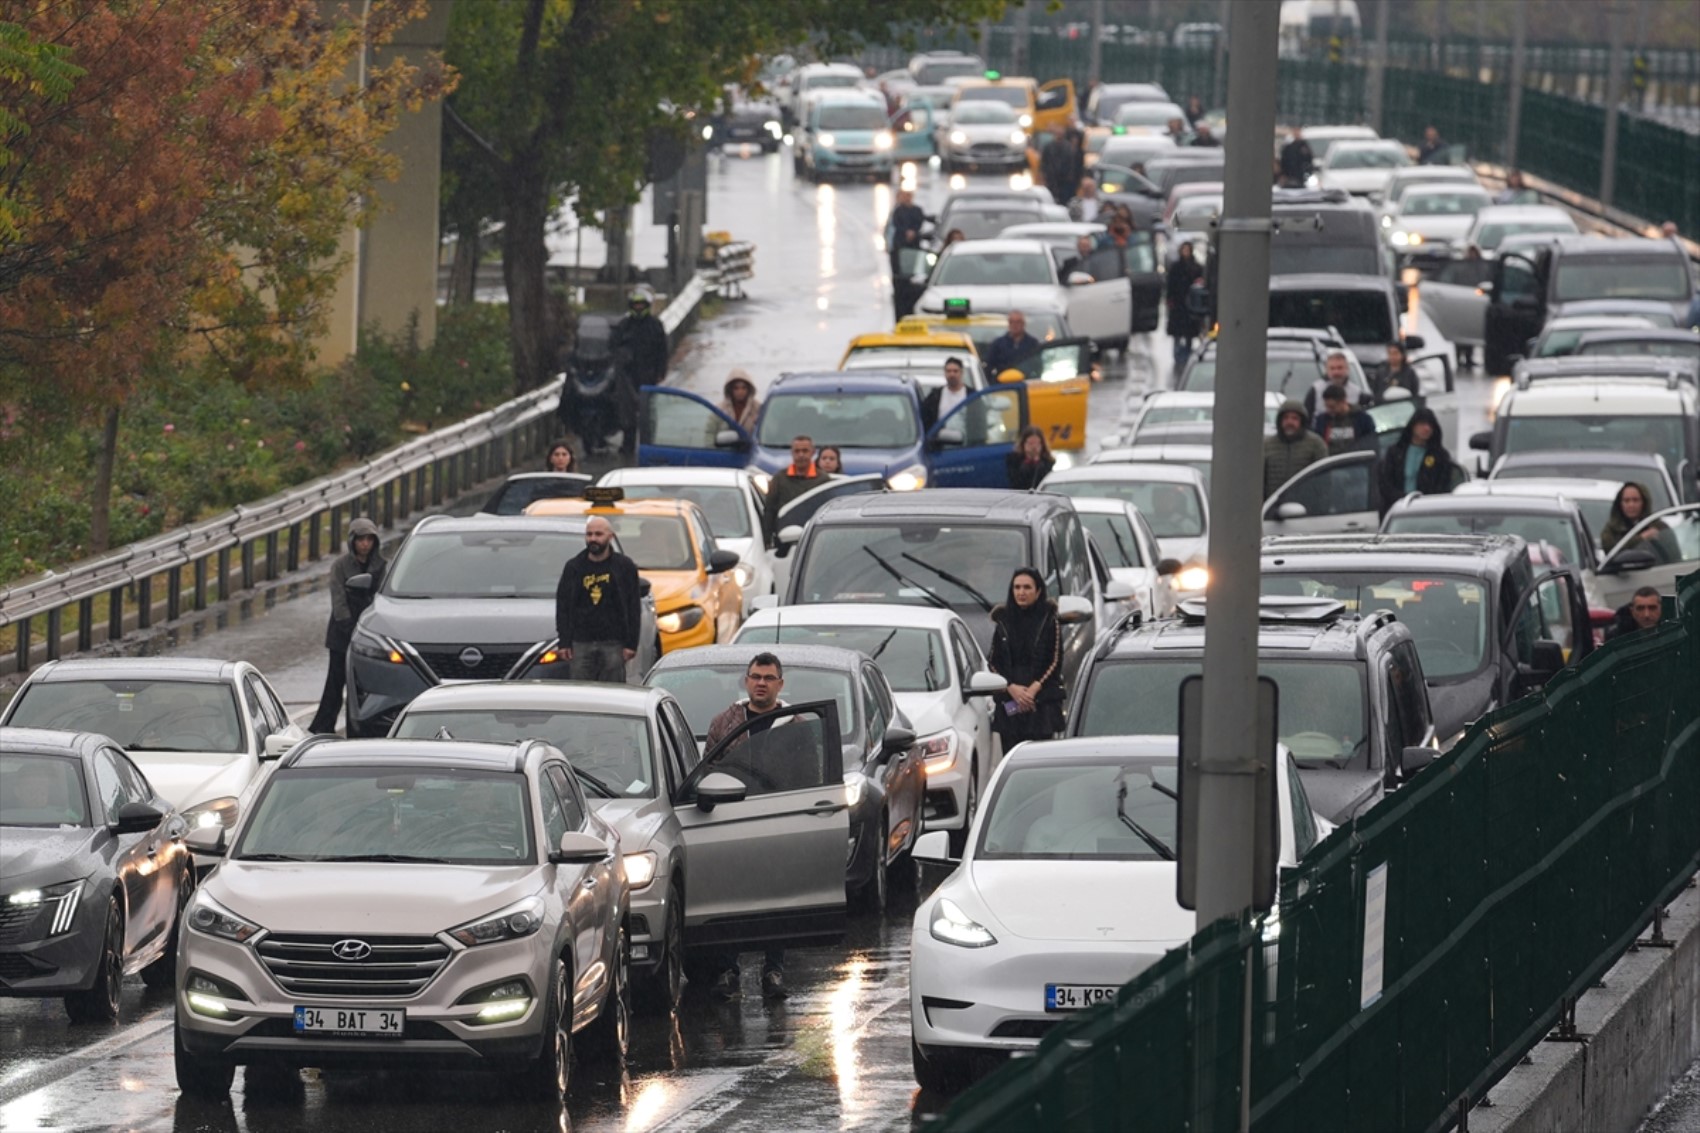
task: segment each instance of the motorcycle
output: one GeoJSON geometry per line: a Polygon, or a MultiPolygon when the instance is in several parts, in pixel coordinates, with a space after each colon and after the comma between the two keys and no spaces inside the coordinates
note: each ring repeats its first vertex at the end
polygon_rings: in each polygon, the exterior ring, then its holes
{"type": "Polygon", "coordinates": [[[564,426],[579,435],[587,453],[607,452],[609,436],[621,428],[620,414],[615,387],[617,368],[612,346],[613,322],[605,315],[585,314],[580,316],[574,345],[566,360],[566,376],[558,413],[564,426]]]}

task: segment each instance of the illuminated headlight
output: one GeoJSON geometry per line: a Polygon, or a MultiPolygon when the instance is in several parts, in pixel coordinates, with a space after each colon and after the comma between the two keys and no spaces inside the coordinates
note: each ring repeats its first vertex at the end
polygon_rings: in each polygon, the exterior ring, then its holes
{"type": "Polygon", "coordinates": [[[1320,185],[1320,180],[1317,174],[1311,174],[1306,177],[1305,186],[1308,188],[1318,188],[1320,185]]]}
{"type": "Polygon", "coordinates": [[[1209,573],[1206,567],[1199,565],[1193,565],[1182,569],[1176,576],[1176,586],[1184,591],[1206,590],[1209,580],[1209,573]]]}
{"type": "Polygon", "coordinates": [[[184,811],[182,816],[191,827],[204,829],[221,826],[228,831],[235,825],[238,815],[238,798],[230,796],[205,801],[184,811]]]}
{"type": "Polygon", "coordinates": [[[894,135],[888,131],[882,131],[875,134],[873,140],[873,148],[880,151],[892,149],[894,142],[894,135]]]}
{"type": "Polygon", "coordinates": [[[829,133],[822,133],[818,135],[816,140],[818,145],[828,148],[835,146],[836,142],[835,136],[829,133]]]}
{"type": "Polygon", "coordinates": [[[706,615],[704,610],[698,606],[691,606],[657,617],[656,623],[659,630],[664,633],[676,633],[691,629],[701,623],[706,615]]]}
{"type": "Polygon", "coordinates": [[[623,855],[623,865],[629,889],[638,890],[645,888],[654,878],[658,863],[657,854],[653,851],[642,851],[623,855]]]}
{"type": "Polygon", "coordinates": [[[395,664],[405,664],[405,658],[393,642],[362,628],[356,628],[351,638],[350,649],[357,655],[395,664]]]}
{"type": "Polygon", "coordinates": [[[5,904],[8,909],[22,910],[22,922],[29,923],[45,909],[47,922],[42,937],[49,938],[68,932],[72,927],[84,882],[80,880],[50,886],[15,891],[6,897],[5,904]]]}
{"type": "Polygon", "coordinates": [[[1020,114],[1017,120],[1019,125],[1024,129],[1032,128],[1033,123],[1033,119],[1031,115],[1027,114],[1020,114]]]}
{"type": "Polygon", "coordinates": [[[536,933],[542,924],[543,902],[541,897],[532,895],[497,912],[449,931],[449,935],[468,947],[523,938],[536,933]]]}
{"type": "Polygon", "coordinates": [[[466,1021],[475,1025],[511,1021],[524,1015],[533,1003],[529,986],[522,980],[511,980],[503,983],[471,992],[457,1001],[457,1006],[470,1005],[479,1005],[480,1009],[474,1018],[466,1021]]]}
{"type": "Polygon", "coordinates": [[[1391,228],[1392,224],[1392,220],[1391,216],[1383,215],[1381,218],[1380,223],[1383,228],[1391,228]]]}
{"type": "Polygon", "coordinates": [[[783,130],[781,124],[777,121],[770,120],[764,123],[764,128],[774,139],[782,139],[783,135],[783,130]]]}
{"type": "Polygon", "coordinates": [[[860,801],[867,782],[866,777],[859,771],[852,770],[844,773],[843,779],[846,787],[847,806],[855,807],[860,801]]]}
{"type": "Polygon", "coordinates": [[[1401,230],[1395,230],[1390,235],[1390,243],[1399,247],[1418,245],[1422,243],[1422,236],[1417,233],[1411,233],[1401,230]]]}
{"type": "Polygon", "coordinates": [[[238,916],[203,894],[197,894],[189,913],[188,924],[191,929],[200,933],[241,943],[261,931],[261,926],[238,916]]]}
{"type": "Polygon", "coordinates": [[[953,902],[947,898],[940,898],[935,905],[930,921],[929,929],[932,936],[939,941],[967,948],[978,948],[996,944],[996,939],[986,928],[970,918],[953,902]]]}
{"type": "Polygon", "coordinates": [[[704,125],[701,130],[701,135],[704,140],[710,140],[713,135],[713,127],[710,125],[704,125]]]}
{"type": "Polygon", "coordinates": [[[949,136],[950,142],[955,145],[963,145],[967,144],[968,140],[966,133],[960,130],[954,130],[949,136]]]}
{"type": "Polygon", "coordinates": [[[189,1007],[196,1014],[211,1018],[223,1019],[231,1017],[234,1013],[226,1001],[248,1002],[248,998],[235,986],[198,972],[192,972],[185,983],[185,996],[189,1007]]]}
{"type": "Polygon", "coordinates": [[[916,464],[888,477],[888,487],[894,491],[907,491],[918,490],[926,486],[927,478],[927,471],[923,465],[916,464]]]}
{"type": "Polygon", "coordinates": [[[1011,133],[1009,137],[1009,141],[1011,145],[1019,146],[1024,144],[1027,136],[1022,132],[1018,130],[1011,133]]]}
{"type": "Polygon", "coordinates": [[[955,765],[955,733],[951,731],[944,731],[925,737],[916,742],[921,751],[924,770],[929,775],[947,771],[955,765]]]}
{"type": "Polygon", "coordinates": [[[740,563],[732,569],[733,576],[741,589],[746,589],[754,582],[755,576],[753,568],[746,564],[740,563]]]}

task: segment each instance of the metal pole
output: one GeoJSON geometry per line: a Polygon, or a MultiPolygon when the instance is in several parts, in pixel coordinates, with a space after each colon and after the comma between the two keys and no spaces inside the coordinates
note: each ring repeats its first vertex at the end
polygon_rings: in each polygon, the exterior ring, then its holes
{"type": "Polygon", "coordinates": [[[1512,51],[1510,63],[1510,99],[1508,111],[1504,161],[1508,168],[1515,168],[1518,158],[1520,124],[1522,108],[1527,34],[1527,3],[1516,3],[1513,9],[1514,18],[1512,51]]]}
{"type": "Polygon", "coordinates": [[[1375,21],[1374,39],[1368,62],[1368,89],[1366,99],[1370,126],[1380,133],[1383,129],[1389,10],[1392,0],[1376,0],[1374,17],[1375,21]]]}
{"type": "Polygon", "coordinates": [[[1619,115],[1622,98],[1623,76],[1624,21],[1621,4],[1613,4],[1608,15],[1610,30],[1609,64],[1605,102],[1605,123],[1601,162],[1601,178],[1598,198],[1601,206],[1612,206],[1615,189],[1615,166],[1618,138],[1619,115]]]}
{"type": "Polygon", "coordinates": [[[1029,70],[1030,45],[1031,39],[1030,12],[1028,6],[1024,3],[1017,8],[1014,31],[1014,41],[1012,49],[1012,72],[1018,75],[1026,75],[1029,70]]]}
{"type": "Polygon", "coordinates": [[[1215,38],[1214,52],[1213,79],[1210,107],[1212,109],[1222,105],[1226,84],[1226,54],[1228,38],[1232,24],[1232,15],[1233,5],[1231,0],[1220,0],[1219,22],[1223,31],[1215,38]]]}
{"type": "Polygon", "coordinates": [[[990,64],[991,23],[989,20],[980,20],[978,32],[978,51],[982,59],[990,64]]]}
{"type": "Polygon", "coordinates": [[[1239,468],[1245,474],[1213,478],[1210,500],[1214,520],[1208,564],[1211,578],[1205,639],[1199,823],[1211,836],[1199,839],[1197,907],[1198,928],[1252,906],[1253,892],[1257,647],[1262,486],[1261,466],[1269,295],[1271,181],[1268,142],[1275,128],[1279,4],[1243,4],[1237,9],[1229,58],[1228,119],[1234,125],[1227,142],[1224,206],[1218,241],[1219,374],[1234,376],[1217,384],[1212,461],[1217,468],[1239,468]]]}
{"type": "Polygon", "coordinates": [[[1091,13],[1091,40],[1089,50],[1088,85],[1095,85],[1102,81],[1102,30],[1105,25],[1105,0],[1092,0],[1091,13]]]}

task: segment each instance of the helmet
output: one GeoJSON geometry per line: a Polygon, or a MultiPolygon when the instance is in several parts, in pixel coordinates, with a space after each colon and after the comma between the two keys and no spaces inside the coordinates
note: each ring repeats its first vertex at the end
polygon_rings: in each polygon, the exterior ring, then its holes
{"type": "Polygon", "coordinates": [[[632,290],[628,297],[628,305],[652,305],[654,300],[653,294],[647,286],[638,286],[632,290]]]}

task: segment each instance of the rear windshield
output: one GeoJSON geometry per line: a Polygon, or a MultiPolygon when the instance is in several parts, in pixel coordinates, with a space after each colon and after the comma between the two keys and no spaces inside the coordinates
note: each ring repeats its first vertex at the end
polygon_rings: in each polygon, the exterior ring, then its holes
{"type": "Polygon", "coordinates": [[[238,753],[245,750],[244,734],[232,688],[223,682],[130,679],[122,680],[58,680],[29,684],[20,694],[7,725],[103,734],[127,751],[238,753]]]}
{"type": "Polygon", "coordinates": [[[1195,486],[1187,483],[1141,481],[1107,477],[1103,479],[1072,479],[1044,484],[1044,490],[1075,498],[1110,498],[1132,503],[1145,518],[1156,538],[1195,537],[1204,534],[1203,501],[1195,486]]]}
{"type": "Polygon", "coordinates": [[[90,817],[80,759],[16,752],[0,752],[0,826],[20,827],[90,826],[90,817]]]}
{"type": "Polygon", "coordinates": [[[1507,425],[1504,451],[1508,453],[1573,449],[1617,452],[1630,451],[1663,455],[1668,468],[1680,468],[1686,456],[1683,417],[1676,415],[1652,416],[1533,417],[1513,415],[1507,425]]]}
{"type": "Polygon", "coordinates": [[[1593,256],[1560,259],[1553,289],[1559,302],[1595,299],[1636,299],[1678,301],[1689,299],[1688,265],[1673,255],[1648,256],[1597,257],[1593,256]]]}
{"type": "Polygon", "coordinates": [[[867,393],[845,394],[797,394],[779,394],[769,398],[761,418],[759,442],[768,447],[786,447],[796,436],[812,436],[816,445],[863,448],[901,448],[915,444],[919,435],[919,419],[913,398],[899,394],[867,393]]]}
{"type": "MultiPolygon", "coordinates": [[[[1361,614],[1389,609],[1411,629],[1426,678],[1431,680],[1464,677],[1482,668],[1489,645],[1489,614],[1484,586],[1473,579],[1406,573],[1337,572],[1313,575],[1297,573],[1262,574],[1262,594],[1341,600],[1348,612],[1361,614]]],[[[1283,705],[1291,702],[1283,695],[1283,705]]]]}
{"type": "Polygon", "coordinates": [[[1270,296],[1270,325],[1312,329],[1337,329],[1347,344],[1386,344],[1394,339],[1393,311],[1386,295],[1378,291],[1306,291],[1272,292],[1270,296]]]}
{"type": "Polygon", "coordinates": [[[392,734],[395,738],[460,740],[511,743],[526,739],[540,739],[561,749],[595,797],[655,797],[656,781],[646,717],[530,709],[467,708],[405,709],[392,734]]]}
{"type": "Polygon", "coordinates": [[[827,104],[819,108],[816,124],[820,130],[883,130],[888,125],[885,113],[879,107],[859,105],[827,104]]]}

